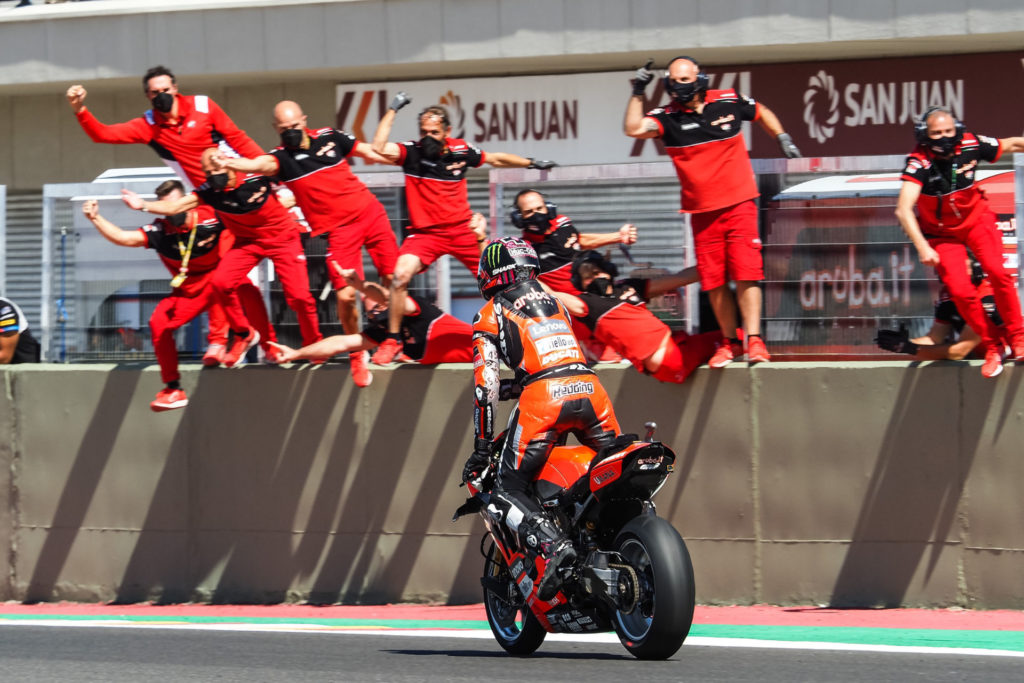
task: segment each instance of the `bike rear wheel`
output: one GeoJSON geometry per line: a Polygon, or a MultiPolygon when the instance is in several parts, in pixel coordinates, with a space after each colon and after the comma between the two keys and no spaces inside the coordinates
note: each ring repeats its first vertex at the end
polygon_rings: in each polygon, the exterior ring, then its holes
{"type": "Polygon", "coordinates": [[[685,543],[678,533],[666,520],[652,516],[637,517],[626,525],[615,540],[615,548],[624,560],[636,572],[635,605],[629,612],[618,611],[614,614],[613,625],[624,647],[638,659],[667,659],[678,651],[689,632],[693,619],[695,596],[692,564],[685,543]]]}
{"type": "Polygon", "coordinates": [[[483,586],[485,612],[492,632],[499,645],[510,654],[520,656],[530,655],[541,645],[546,635],[546,631],[530,610],[508,570],[504,558],[496,545],[492,543],[488,551],[484,569],[483,586]]]}

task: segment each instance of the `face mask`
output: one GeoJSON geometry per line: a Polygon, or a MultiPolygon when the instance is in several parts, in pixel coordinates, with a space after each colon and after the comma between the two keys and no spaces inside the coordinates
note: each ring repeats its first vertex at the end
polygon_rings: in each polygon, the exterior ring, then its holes
{"type": "Polygon", "coordinates": [[[671,96],[679,102],[684,104],[689,102],[697,94],[703,90],[698,85],[698,81],[686,83],[680,83],[669,80],[665,86],[671,96]]]}
{"type": "Polygon", "coordinates": [[[528,218],[523,218],[522,221],[523,230],[534,233],[541,234],[546,234],[551,225],[551,217],[546,213],[535,213],[528,218]]]}
{"type": "Polygon", "coordinates": [[[297,149],[301,147],[304,135],[301,129],[290,128],[285,130],[280,133],[280,138],[283,146],[288,149],[297,149]]]}
{"type": "Polygon", "coordinates": [[[586,286],[586,292],[601,296],[607,296],[610,287],[612,283],[611,278],[606,276],[599,277],[596,277],[586,286]]]}
{"type": "Polygon", "coordinates": [[[935,139],[929,139],[927,144],[929,149],[938,156],[949,156],[953,153],[958,141],[956,135],[951,136],[945,136],[935,139]]]}
{"type": "Polygon", "coordinates": [[[164,114],[168,113],[172,110],[174,102],[174,96],[168,92],[161,92],[154,97],[151,102],[154,109],[164,114]]]}
{"type": "Polygon", "coordinates": [[[217,173],[215,174],[208,174],[206,177],[210,187],[215,190],[221,190],[225,189],[228,183],[228,173],[217,173]]]}
{"type": "Polygon", "coordinates": [[[185,225],[187,218],[187,212],[182,212],[180,213],[174,214],[167,217],[167,221],[175,227],[180,228],[185,225]]]}
{"type": "Polygon", "coordinates": [[[444,146],[444,143],[430,136],[424,136],[419,141],[419,145],[421,156],[426,159],[433,161],[439,160],[444,146]]]}

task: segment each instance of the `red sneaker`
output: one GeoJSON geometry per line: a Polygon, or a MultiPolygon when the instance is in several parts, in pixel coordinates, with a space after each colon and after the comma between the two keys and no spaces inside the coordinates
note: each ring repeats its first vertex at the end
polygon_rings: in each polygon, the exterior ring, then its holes
{"type": "Polygon", "coordinates": [[[181,389],[175,389],[165,388],[157,393],[156,397],[150,404],[150,408],[155,412],[160,412],[182,408],[188,405],[188,401],[186,393],[181,389]]]}
{"type": "Polygon", "coordinates": [[[1012,354],[1011,359],[1017,361],[1024,361],[1024,333],[1015,338],[1011,344],[1012,354]]]}
{"type": "Polygon", "coordinates": [[[367,355],[365,351],[356,351],[350,352],[350,368],[351,374],[355,383],[358,387],[366,387],[371,384],[373,377],[367,366],[367,355]]]}
{"type": "Polygon", "coordinates": [[[748,363],[752,364],[771,361],[771,357],[761,336],[752,336],[748,338],[747,347],[747,357],[748,363]]]}
{"type": "Polygon", "coordinates": [[[394,359],[402,350],[403,346],[401,342],[393,338],[389,337],[384,340],[379,346],[371,358],[371,362],[377,365],[389,365],[394,359]]]}
{"type": "Polygon", "coordinates": [[[244,338],[235,337],[228,351],[224,356],[223,363],[225,367],[237,367],[245,364],[245,356],[248,351],[259,343],[260,339],[259,333],[255,329],[250,328],[249,334],[244,338]]]}
{"type": "Polygon", "coordinates": [[[1003,355],[1001,351],[997,349],[989,349],[986,353],[984,362],[981,369],[981,374],[987,378],[993,378],[997,376],[1002,372],[1003,368],[1002,359],[1003,361],[1003,355]]]}
{"type": "Polygon", "coordinates": [[[214,343],[209,345],[202,359],[203,366],[208,367],[215,367],[219,365],[223,362],[224,356],[227,349],[225,345],[217,343],[214,343]]]}
{"type": "Polygon", "coordinates": [[[742,345],[738,342],[733,342],[728,340],[724,340],[717,345],[719,346],[708,362],[708,365],[713,368],[722,368],[743,356],[742,345]]]}

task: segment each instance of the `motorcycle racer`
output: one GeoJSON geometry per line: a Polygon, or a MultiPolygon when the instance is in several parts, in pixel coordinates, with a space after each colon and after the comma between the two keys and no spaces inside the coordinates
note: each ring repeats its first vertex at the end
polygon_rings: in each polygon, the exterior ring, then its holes
{"type": "Polygon", "coordinates": [[[480,291],[487,301],[473,322],[474,372],[474,451],[464,467],[463,481],[475,480],[489,463],[495,412],[500,394],[499,365],[502,360],[515,372],[515,382],[523,391],[510,417],[506,440],[502,449],[489,511],[512,531],[532,562],[539,556],[547,563],[536,595],[545,602],[555,596],[561,582],[560,571],[576,561],[576,552],[566,535],[531,495],[532,482],[544,465],[553,447],[563,442],[570,432],[595,452],[612,443],[620,431],[611,403],[596,375],[586,366],[584,354],[571,329],[571,322],[565,306],[545,291],[537,280],[540,268],[536,253],[526,241],[516,238],[502,238],[487,245],[481,255],[477,279],[480,291]]]}

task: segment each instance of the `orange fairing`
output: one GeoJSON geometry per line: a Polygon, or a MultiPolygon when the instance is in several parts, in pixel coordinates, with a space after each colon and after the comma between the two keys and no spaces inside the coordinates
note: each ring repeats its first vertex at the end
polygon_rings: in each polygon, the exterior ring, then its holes
{"type": "Polygon", "coordinates": [[[594,451],[584,446],[564,446],[554,448],[538,477],[539,480],[544,480],[562,488],[567,488],[586,474],[590,463],[594,456],[594,451]]]}

